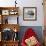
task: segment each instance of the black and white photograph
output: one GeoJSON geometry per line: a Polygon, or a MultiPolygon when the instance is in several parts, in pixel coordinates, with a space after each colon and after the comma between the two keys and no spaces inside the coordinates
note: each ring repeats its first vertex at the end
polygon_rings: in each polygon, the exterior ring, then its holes
{"type": "Polygon", "coordinates": [[[26,20],[32,21],[37,19],[37,8],[35,7],[24,7],[23,10],[23,19],[26,20]]]}

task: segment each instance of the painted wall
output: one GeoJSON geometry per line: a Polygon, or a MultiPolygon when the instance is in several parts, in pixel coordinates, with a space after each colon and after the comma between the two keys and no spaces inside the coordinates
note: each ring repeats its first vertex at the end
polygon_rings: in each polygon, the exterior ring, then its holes
{"type": "MultiPolygon", "coordinates": [[[[21,0],[17,0],[17,4],[18,2],[17,7],[19,7],[19,16],[20,14],[19,18],[19,22],[20,26],[43,26],[44,24],[43,19],[44,21],[43,10],[42,2],[44,1],[41,0],[32,0],[34,1],[30,0],[23,0],[25,1],[21,0]],[[37,21],[24,21],[23,18],[23,7],[37,7],[37,21]]],[[[0,6],[2,7],[6,6],[5,7],[15,6],[15,5],[14,1],[16,0],[8,0],[10,1],[6,0],[0,0],[0,6]]]]}

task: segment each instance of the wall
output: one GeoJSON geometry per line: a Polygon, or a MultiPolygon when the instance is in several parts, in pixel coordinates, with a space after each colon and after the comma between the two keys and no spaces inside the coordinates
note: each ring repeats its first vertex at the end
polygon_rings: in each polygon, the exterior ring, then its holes
{"type": "MultiPolygon", "coordinates": [[[[35,1],[30,0],[26,0],[22,2],[23,4],[24,5],[20,4],[24,7],[37,7],[37,21],[30,21],[26,22],[28,21],[23,21],[23,16],[22,18],[23,13],[19,13],[22,15],[19,16],[21,16],[20,20],[22,20],[20,22],[22,26],[43,26],[43,19],[44,15],[43,17],[43,11],[42,0],[33,0],[35,1]],[[27,3],[24,3],[25,2],[27,3]]],[[[23,10],[20,11],[22,12],[23,10]]],[[[24,8],[20,8],[22,9],[24,8]]]]}
{"type": "MultiPolygon", "coordinates": [[[[43,0],[32,0],[34,1],[30,0],[23,0],[25,1],[21,0],[20,1],[18,0],[17,1],[18,4],[17,5],[19,8],[19,16],[20,14],[19,18],[19,22],[20,26],[43,26],[44,22],[43,23],[44,18],[43,13],[43,8],[42,4],[43,0]],[[37,7],[37,21],[24,21],[23,18],[23,7],[37,7]]],[[[0,0],[0,6],[2,7],[6,6],[5,7],[9,6],[7,7],[11,6],[15,6],[15,5],[14,1],[16,0],[8,0],[10,1],[6,0],[0,0]]]]}

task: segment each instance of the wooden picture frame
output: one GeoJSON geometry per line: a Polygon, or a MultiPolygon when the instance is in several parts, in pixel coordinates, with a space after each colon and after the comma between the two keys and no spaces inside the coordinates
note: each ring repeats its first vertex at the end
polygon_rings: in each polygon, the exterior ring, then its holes
{"type": "Polygon", "coordinates": [[[37,19],[37,8],[35,7],[24,7],[23,10],[23,20],[26,21],[36,21],[37,19]]]}

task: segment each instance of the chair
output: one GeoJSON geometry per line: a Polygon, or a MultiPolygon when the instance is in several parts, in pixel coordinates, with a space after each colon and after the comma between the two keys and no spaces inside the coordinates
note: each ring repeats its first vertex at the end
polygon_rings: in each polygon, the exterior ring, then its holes
{"type": "Polygon", "coordinates": [[[34,43],[34,46],[41,46],[41,45],[38,39],[37,39],[37,35],[36,34],[32,28],[28,28],[25,33],[23,38],[22,39],[21,46],[33,46],[33,42],[32,44],[30,41],[34,42],[32,41],[33,37],[36,38],[35,42],[36,41],[37,41],[35,45],[34,43]],[[28,43],[29,43],[29,44],[28,45],[28,43]]]}

